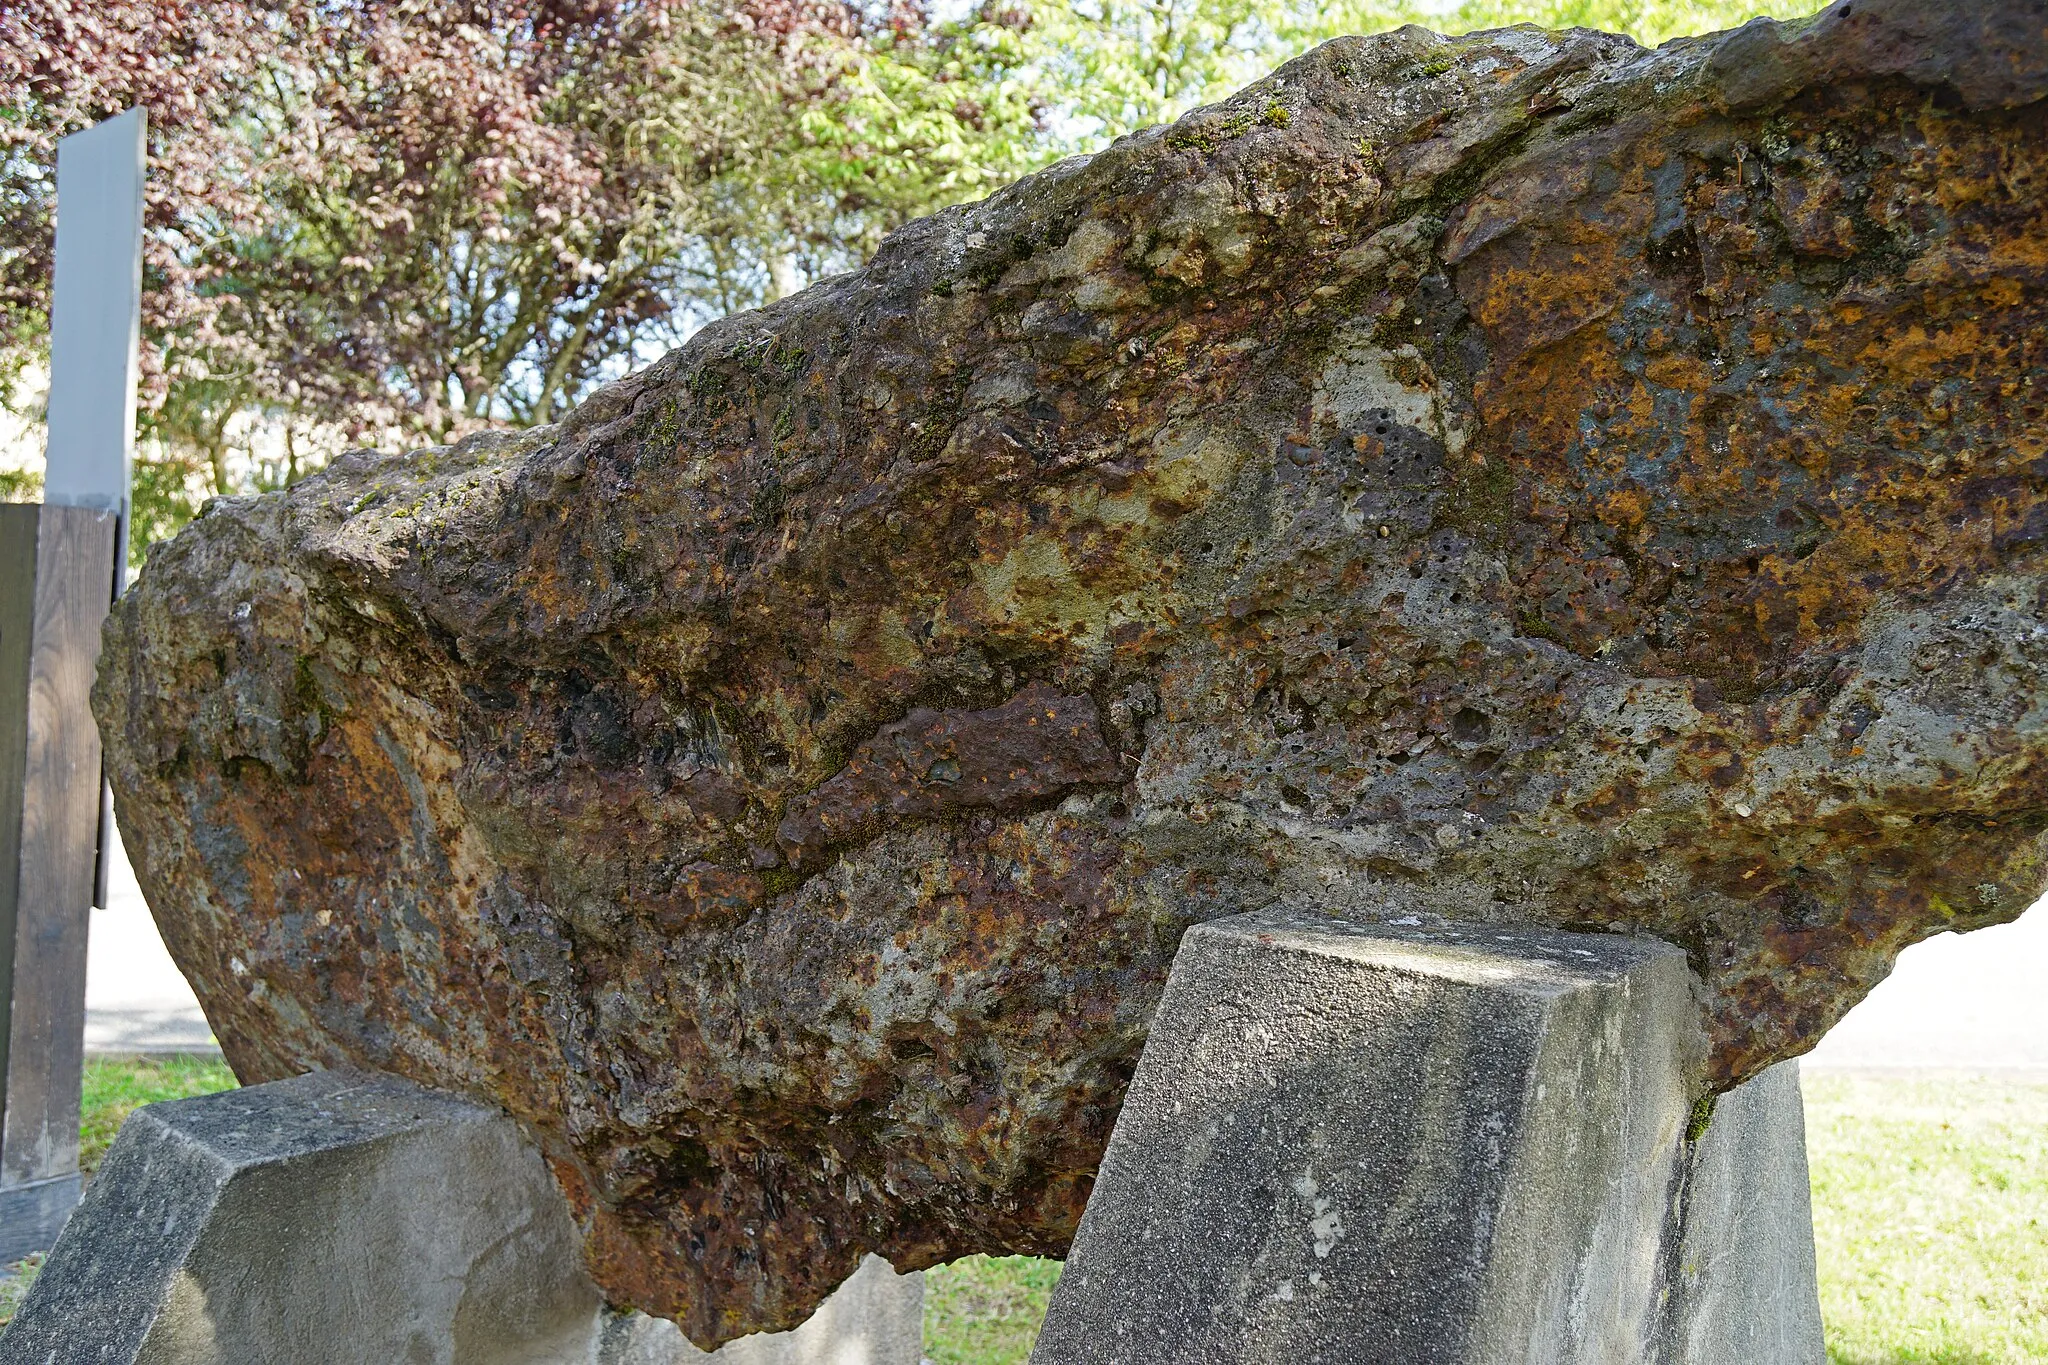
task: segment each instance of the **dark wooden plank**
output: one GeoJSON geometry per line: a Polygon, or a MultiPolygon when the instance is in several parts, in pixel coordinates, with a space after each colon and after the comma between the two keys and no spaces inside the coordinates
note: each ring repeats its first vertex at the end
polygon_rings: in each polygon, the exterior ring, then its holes
{"type": "MultiPolygon", "coordinates": [[[[11,1012],[24,768],[27,748],[27,702],[32,633],[37,535],[41,508],[31,504],[0,504],[0,1025],[4,1025],[11,1012]]],[[[8,1029],[0,1026],[0,1117],[4,1117],[4,1083],[8,1060],[8,1029]]]]}
{"type": "Polygon", "coordinates": [[[50,1250],[82,1193],[82,1177],[76,1173],[18,1186],[0,1186],[0,1265],[11,1264],[34,1252],[50,1250]]]}
{"type": "Polygon", "coordinates": [[[4,1113],[0,1113],[0,1188],[65,1177],[77,1169],[86,956],[100,798],[101,747],[88,701],[108,599],[117,523],[114,515],[81,508],[44,506],[38,526],[33,629],[28,684],[10,1039],[4,1113]]]}

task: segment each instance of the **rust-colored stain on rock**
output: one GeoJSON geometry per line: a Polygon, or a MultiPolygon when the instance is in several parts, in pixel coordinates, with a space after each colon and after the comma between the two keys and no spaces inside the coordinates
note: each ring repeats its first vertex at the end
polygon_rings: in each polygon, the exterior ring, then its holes
{"type": "Polygon", "coordinates": [[[1448,41],[1417,29],[1328,44],[1235,98],[902,230],[867,269],[718,325],[553,427],[400,458],[357,453],[287,493],[218,503],[152,560],[110,625],[97,696],[124,829],[158,920],[244,1080],[348,1062],[497,1101],[534,1131],[586,1229],[592,1272],[612,1299],[676,1318],[700,1345],[798,1322],[871,1249],[909,1268],[976,1251],[1063,1251],[1184,928],[1268,904],[1662,935],[1688,949],[1710,1014],[1703,1086],[1723,1087],[1810,1046],[1919,937],[2011,919],[2041,891],[2048,810],[2047,23],[2037,2],[1853,0],[1817,18],[1643,50],[1620,38],[1518,29],[1448,41]]]}

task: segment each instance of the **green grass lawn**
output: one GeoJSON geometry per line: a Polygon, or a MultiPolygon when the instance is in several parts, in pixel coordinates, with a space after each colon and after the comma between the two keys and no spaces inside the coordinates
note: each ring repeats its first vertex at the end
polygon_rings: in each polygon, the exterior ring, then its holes
{"type": "Polygon", "coordinates": [[[1823,1312],[1835,1365],[1988,1365],[2048,1360],[2048,1087],[1972,1079],[1915,1080],[1820,1075],[1806,1080],[1809,1145],[1823,1312]]]}
{"type": "Polygon", "coordinates": [[[924,1352],[937,1365],[1006,1365],[1026,1361],[1061,1267],[1057,1261],[1020,1256],[1004,1257],[974,1256],[927,1271],[924,1328],[924,1352]]]}
{"type": "MultiPolygon", "coordinates": [[[[1822,1075],[1806,1081],[1808,1132],[1823,1307],[1832,1365],[2006,1365],[2010,1362],[2048,1362],[2048,1086],[1959,1077],[1927,1080],[1822,1075]]],[[[935,1365],[1023,1365],[1059,1270],[1058,1263],[1023,1257],[974,1257],[928,1272],[925,1351],[935,1365]]],[[[126,1115],[141,1104],[226,1089],[235,1083],[222,1064],[199,1059],[88,1063],[81,1150],[87,1170],[96,1166],[126,1115]]],[[[10,1316],[30,1274],[0,1285],[0,1324],[10,1316]]]]}
{"type": "Polygon", "coordinates": [[[122,1061],[93,1058],[86,1062],[83,1080],[80,1165],[88,1177],[97,1167],[128,1115],[141,1105],[210,1093],[235,1087],[236,1081],[231,1071],[219,1059],[191,1056],[176,1056],[157,1059],[122,1061]]]}

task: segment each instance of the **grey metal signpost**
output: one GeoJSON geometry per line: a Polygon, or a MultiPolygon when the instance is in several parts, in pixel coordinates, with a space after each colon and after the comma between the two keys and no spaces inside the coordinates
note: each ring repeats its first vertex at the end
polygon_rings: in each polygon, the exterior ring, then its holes
{"type": "Polygon", "coordinates": [[[101,626],[124,564],[137,384],[145,115],[137,109],[60,141],[45,503],[0,506],[0,1007],[0,1264],[50,1246],[79,1195],[78,1148],[88,918],[105,824],[100,744],[88,703],[101,626]]]}

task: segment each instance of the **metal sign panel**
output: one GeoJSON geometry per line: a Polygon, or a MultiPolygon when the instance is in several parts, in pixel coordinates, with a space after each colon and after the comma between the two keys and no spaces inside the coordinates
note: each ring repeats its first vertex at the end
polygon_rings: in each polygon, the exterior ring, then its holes
{"type": "MultiPolygon", "coordinates": [[[[143,187],[146,164],[146,113],[135,109],[58,141],[57,208],[44,501],[47,505],[85,507],[112,514],[116,519],[113,562],[108,566],[110,600],[125,584],[138,378],[143,187]]],[[[103,908],[107,902],[108,845],[114,823],[109,789],[101,782],[100,831],[92,903],[103,908]]]]}
{"type": "Polygon", "coordinates": [[[145,112],[137,108],[58,142],[58,188],[45,503],[112,510],[121,516],[123,549],[128,518],[138,368],[142,218],[146,128],[145,112]]]}

